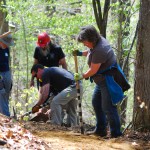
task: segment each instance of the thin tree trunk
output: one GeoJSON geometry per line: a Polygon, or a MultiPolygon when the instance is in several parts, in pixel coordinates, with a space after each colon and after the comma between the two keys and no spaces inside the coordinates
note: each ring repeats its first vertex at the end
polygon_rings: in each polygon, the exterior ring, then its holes
{"type": "MultiPolygon", "coordinates": [[[[125,15],[131,13],[127,11],[127,9],[130,5],[130,0],[125,0],[123,1],[119,0],[120,5],[119,6],[119,7],[121,10],[119,14],[119,18],[118,23],[119,21],[118,37],[118,43],[117,56],[117,60],[121,67],[123,66],[124,62],[124,55],[125,57],[124,52],[125,50],[123,49],[128,49],[129,45],[127,45],[123,44],[126,39],[129,35],[129,30],[130,20],[129,15],[125,15]],[[123,23],[127,24],[126,25],[126,27],[124,27],[123,23]]],[[[121,124],[124,125],[126,124],[126,116],[127,102],[128,98],[125,98],[120,105],[119,108],[121,116],[121,124]]],[[[126,60],[126,63],[124,67],[124,72],[127,78],[128,78],[129,74],[129,60],[130,59],[126,60]]]]}
{"type": "MultiPolygon", "coordinates": [[[[1,34],[8,31],[8,22],[6,20],[7,13],[2,11],[1,9],[0,12],[0,34],[1,34]]],[[[6,5],[6,1],[4,0],[0,0],[0,3],[2,3],[3,1],[4,5],[6,5]]]]}
{"type": "MultiPolygon", "coordinates": [[[[26,32],[25,23],[23,18],[21,18],[23,27],[24,43],[26,54],[26,89],[28,89],[29,79],[29,74],[28,76],[29,68],[29,58],[28,54],[27,41],[26,32]]],[[[28,94],[27,92],[25,102],[28,103],[28,94]]],[[[26,109],[28,112],[28,106],[27,104],[26,109]]]]}
{"type": "Polygon", "coordinates": [[[110,6],[110,0],[105,0],[104,7],[104,11],[102,12],[100,0],[92,0],[93,8],[96,21],[97,25],[102,36],[104,36],[106,39],[106,30],[107,26],[108,14],[110,6]]]}

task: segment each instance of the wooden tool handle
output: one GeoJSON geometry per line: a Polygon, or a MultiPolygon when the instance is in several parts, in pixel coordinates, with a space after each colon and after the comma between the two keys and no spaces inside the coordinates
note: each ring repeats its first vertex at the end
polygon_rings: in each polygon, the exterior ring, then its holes
{"type": "Polygon", "coordinates": [[[9,31],[5,33],[1,35],[0,34],[0,38],[1,38],[5,37],[13,32],[9,31]]]}
{"type": "Polygon", "coordinates": [[[74,56],[75,66],[75,72],[78,73],[78,65],[77,60],[77,56],[74,56]]]}

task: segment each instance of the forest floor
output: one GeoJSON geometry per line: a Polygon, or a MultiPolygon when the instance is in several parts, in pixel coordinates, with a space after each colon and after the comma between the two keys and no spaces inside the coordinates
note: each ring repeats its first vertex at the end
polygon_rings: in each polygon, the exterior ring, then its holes
{"type": "Polygon", "coordinates": [[[131,131],[127,131],[124,136],[119,138],[105,139],[96,136],[90,135],[84,135],[80,134],[80,128],[69,128],[57,126],[49,125],[51,124],[32,122],[17,122],[2,115],[0,115],[0,149],[5,150],[11,149],[12,150],[19,150],[17,149],[24,150],[150,150],[150,133],[140,133],[131,131]]]}

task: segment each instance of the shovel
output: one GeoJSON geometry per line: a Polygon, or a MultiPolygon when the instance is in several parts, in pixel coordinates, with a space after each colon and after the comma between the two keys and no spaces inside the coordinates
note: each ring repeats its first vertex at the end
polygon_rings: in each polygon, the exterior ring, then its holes
{"type": "MultiPolygon", "coordinates": [[[[49,105],[50,105],[51,102],[53,98],[54,97],[52,93],[50,93],[50,95],[44,103],[40,105],[40,108],[43,108],[49,105]]],[[[30,116],[28,115],[32,114],[32,111],[28,111],[30,112],[27,112],[20,116],[20,118],[22,121],[25,116],[30,116]]]]}
{"type": "MultiPolygon", "coordinates": [[[[82,105],[81,101],[80,90],[79,81],[76,82],[77,84],[76,88],[77,90],[78,103],[79,111],[79,117],[81,132],[81,134],[84,134],[83,119],[82,116],[82,105]]],[[[76,73],[78,73],[78,69],[77,56],[74,56],[75,65],[75,69],[76,73]]]]}

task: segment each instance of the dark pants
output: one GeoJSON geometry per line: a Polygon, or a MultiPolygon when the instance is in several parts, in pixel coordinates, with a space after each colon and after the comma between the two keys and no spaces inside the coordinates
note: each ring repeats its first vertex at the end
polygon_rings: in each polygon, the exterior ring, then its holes
{"type": "Polygon", "coordinates": [[[106,131],[107,122],[106,121],[106,116],[110,127],[111,136],[120,136],[122,134],[120,130],[120,121],[117,110],[117,107],[112,105],[111,98],[111,97],[108,90],[105,80],[102,80],[99,85],[96,85],[94,91],[92,99],[92,104],[94,108],[96,116],[96,122],[97,120],[96,127],[96,132],[98,133],[106,131]]]}

